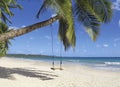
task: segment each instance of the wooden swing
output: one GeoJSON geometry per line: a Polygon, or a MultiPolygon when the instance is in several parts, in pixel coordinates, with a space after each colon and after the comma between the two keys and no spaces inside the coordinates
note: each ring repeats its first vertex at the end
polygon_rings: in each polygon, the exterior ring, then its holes
{"type": "MultiPolygon", "coordinates": [[[[51,30],[52,45],[51,47],[52,49],[51,48],[52,54],[52,58],[53,58],[51,70],[63,70],[62,65],[62,59],[60,59],[60,67],[55,67],[54,52],[53,47],[53,28],[51,24],[52,29],[51,30]]],[[[61,53],[62,49],[62,45],[61,44],[60,51],[60,57],[62,57],[61,53]]]]}

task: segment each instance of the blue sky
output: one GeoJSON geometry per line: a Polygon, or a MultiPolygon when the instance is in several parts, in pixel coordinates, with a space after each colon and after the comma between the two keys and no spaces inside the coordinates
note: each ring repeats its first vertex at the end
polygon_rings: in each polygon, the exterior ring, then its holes
{"type": "MultiPolygon", "coordinates": [[[[67,51],[65,53],[63,45],[62,47],[62,56],[69,56],[88,57],[96,57],[96,56],[100,57],[107,56],[105,57],[113,56],[120,57],[120,0],[111,0],[114,1],[113,6],[113,16],[111,22],[107,24],[102,25],[100,34],[96,42],[93,42],[89,37],[85,31],[83,26],[77,24],[76,26],[76,30],[77,40],[75,50],[74,50],[71,48],[67,51]]],[[[28,34],[18,37],[13,40],[11,40],[12,44],[9,49],[8,53],[17,53],[22,54],[20,53],[29,54],[38,54],[51,55],[51,48],[52,44],[51,39],[51,29],[53,29],[54,49],[54,54],[59,56],[60,55],[60,51],[61,43],[58,39],[58,22],[55,22],[51,25],[53,26],[47,26],[34,31],[28,34]]],[[[8,25],[10,26],[8,27],[17,29],[29,25],[45,20],[51,17],[54,14],[51,14],[51,11],[46,12],[41,14],[39,19],[38,19],[35,17],[38,10],[42,3],[41,0],[33,0],[35,1],[29,0],[23,0],[25,1],[19,0],[21,2],[19,2],[23,7],[23,9],[21,10],[13,10],[15,16],[11,18],[12,22],[13,23],[8,25]]]]}

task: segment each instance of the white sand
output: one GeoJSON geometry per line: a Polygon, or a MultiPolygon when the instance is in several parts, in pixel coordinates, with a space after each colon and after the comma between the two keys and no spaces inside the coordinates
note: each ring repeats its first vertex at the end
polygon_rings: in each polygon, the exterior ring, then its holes
{"type": "Polygon", "coordinates": [[[107,71],[99,70],[97,70],[81,66],[74,65],[65,65],[63,71],[58,71],[60,70],[53,71],[50,69],[51,65],[51,64],[46,63],[41,61],[41,62],[27,60],[15,59],[3,57],[3,58],[0,59],[0,87],[120,87],[120,73],[107,71]]]}

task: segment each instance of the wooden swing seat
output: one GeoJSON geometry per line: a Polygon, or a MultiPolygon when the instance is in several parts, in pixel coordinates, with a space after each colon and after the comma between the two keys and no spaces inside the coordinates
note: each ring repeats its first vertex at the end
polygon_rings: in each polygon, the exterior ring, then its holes
{"type": "Polygon", "coordinates": [[[51,70],[63,70],[63,68],[51,68],[51,70]]]}

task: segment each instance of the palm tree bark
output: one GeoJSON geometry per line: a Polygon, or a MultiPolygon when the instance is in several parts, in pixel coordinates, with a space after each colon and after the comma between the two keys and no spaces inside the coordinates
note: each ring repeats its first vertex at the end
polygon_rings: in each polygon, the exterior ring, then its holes
{"type": "Polygon", "coordinates": [[[59,19],[59,18],[58,14],[57,16],[51,17],[50,19],[37,23],[31,25],[23,28],[21,28],[17,30],[11,30],[11,31],[0,35],[0,41],[5,41],[9,39],[11,39],[15,37],[17,37],[30,32],[32,31],[40,28],[48,25],[53,23],[54,22],[59,19]]]}

